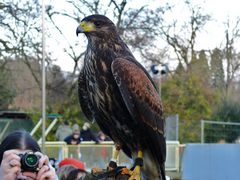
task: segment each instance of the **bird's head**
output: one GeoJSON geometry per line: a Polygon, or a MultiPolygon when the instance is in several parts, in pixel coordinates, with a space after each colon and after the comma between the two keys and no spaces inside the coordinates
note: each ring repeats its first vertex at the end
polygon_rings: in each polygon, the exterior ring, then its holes
{"type": "Polygon", "coordinates": [[[116,32],[116,28],[114,24],[110,19],[105,16],[96,14],[97,15],[92,15],[88,16],[83,19],[78,27],[77,26],[76,35],[80,34],[78,33],[83,33],[87,36],[91,36],[106,37],[110,35],[110,33],[112,33],[116,32]]]}

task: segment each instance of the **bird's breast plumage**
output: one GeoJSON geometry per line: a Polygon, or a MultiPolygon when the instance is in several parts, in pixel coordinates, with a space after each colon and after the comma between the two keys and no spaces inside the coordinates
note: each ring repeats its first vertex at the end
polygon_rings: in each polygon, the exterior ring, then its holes
{"type": "Polygon", "coordinates": [[[110,44],[106,42],[96,42],[88,44],[87,52],[85,57],[84,66],[85,71],[88,90],[90,93],[90,98],[92,102],[96,105],[99,110],[100,108],[103,112],[105,111],[109,111],[105,114],[109,114],[109,112],[113,111],[113,103],[115,107],[122,106],[122,104],[118,104],[121,102],[121,96],[111,71],[111,65],[115,58],[122,55],[121,49],[125,49],[121,45],[121,43],[112,43],[110,44]]]}
{"type": "MultiPolygon", "coordinates": [[[[84,67],[84,73],[86,77],[86,85],[87,91],[89,95],[89,99],[93,105],[93,110],[96,116],[99,116],[96,120],[100,128],[104,128],[108,127],[108,132],[111,138],[120,145],[127,141],[134,142],[134,134],[128,124],[132,122],[132,118],[122,98],[121,94],[111,71],[111,65],[115,58],[122,56],[122,47],[119,45],[113,45],[107,49],[103,42],[101,47],[93,48],[90,45],[85,56],[84,67]],[[113,46],[115,49],[112,50],[113,46]],[[118,47],[118,52],[116,49],[118,47]]],[[[133,143],[131,146],[136,148],[133,143]]],[[[124,54],[130,55],[128,52],[124,54]]]]}
{"type": "MultiPolygon", "coordinates": [[[[124,103],[113,76],[111,70],[111,64],[113,59],[115,55],[110,52],[111,51],[107,52],[101,49],[97,51],[93,51],[90,48],[87,52],[84,65],[85,75],[86,73],[87,90],[89,94],[90,99],[96,109],[102,118],[104,118],[104,121],[108,121],[112,123],[120,129],[126,127],[122,123],[124,118],[130,118],[126,108],[124,108],[124,103]],[[119,113],[124,114],[121,118],[116,117],[119,113]],[[118,121],[114,121],[114,119],[117,120],[118,121]]],[[[125,128],[126,132],[128,130],[125,128]]]]}

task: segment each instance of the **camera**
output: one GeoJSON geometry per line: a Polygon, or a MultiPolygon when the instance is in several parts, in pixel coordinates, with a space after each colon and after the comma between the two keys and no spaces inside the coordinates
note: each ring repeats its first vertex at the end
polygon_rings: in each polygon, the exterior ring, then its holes
{"type": "Polygon", "coordinates": [[[21,158],[20,162],[21,164],[21,168],[24,173],[26,171],[31,172],[36,172],[38,171],[38,167],[40,156],[37,155],[32,152],[28,152],[24,154],[19,154],[20,158],[21,158]]]}

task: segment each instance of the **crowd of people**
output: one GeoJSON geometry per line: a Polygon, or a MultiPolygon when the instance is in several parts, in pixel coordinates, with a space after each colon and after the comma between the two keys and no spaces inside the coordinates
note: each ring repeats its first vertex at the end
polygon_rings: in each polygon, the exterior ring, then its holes
{"type": "Polygon", "coordinates": [[[102,131],[99,131],[96,136],[93,132],[92,132],[90,123],[86,122],[83,125],[81,129],[80,128],[78,124],[74,124],[72,127],[72,129],[67,121],[63,121],[63,122],[58,128],[55,135],[57,141],[65,141],[67,144],[72,145],[76,145],[84,141],[93,141],[96,143],[98,143],[104,141],[111,141],[111,139],[106,136],[102,131]]]}

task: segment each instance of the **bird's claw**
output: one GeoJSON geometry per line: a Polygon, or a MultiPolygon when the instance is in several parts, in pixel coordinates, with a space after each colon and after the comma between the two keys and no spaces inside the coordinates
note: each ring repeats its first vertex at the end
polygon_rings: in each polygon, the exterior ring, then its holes
{"type": "Polygon", "coordinates": [[[140,171],[139,170],[135,168],[132,172],[131,170],[130,173],[131,173],[129,179],[127,180],[141,180],[140,175],[140,171]]]}
{"type": "Polygon", "coordinates": [[[129,178],[128,180],[141,180],[140,177],[140,173],[135,174],[134,172],[129,178]]]}

